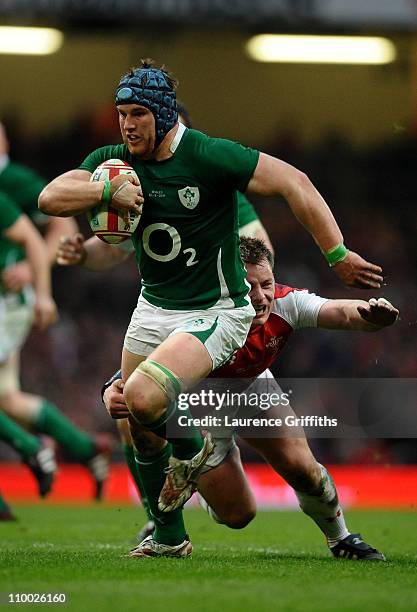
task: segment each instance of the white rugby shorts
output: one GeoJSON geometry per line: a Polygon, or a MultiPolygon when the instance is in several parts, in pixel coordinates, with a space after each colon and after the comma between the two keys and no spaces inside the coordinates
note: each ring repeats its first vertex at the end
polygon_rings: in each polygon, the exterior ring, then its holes
{"type": "Polygon", "coordinates": [[[255,312],[251,304],[239,308],[227,309],[211,308],[204,310],[186,312],[182,311],[164,309],[153,305],[140,295],[137,306],[134,311],[124,339],[124,347],[133,354],[147,357],[168,337],[181,332],[188,332],[199,338],[206,348],[211,358],[214,370],[223,364],[234,352],[244,344],[254,316],[255,312]]]}
{"type": "Polygon", "coordinates": [[[33,320],[33,304],[31,295],[28,303],[22,304],[19,294],[8,294],[0,295],[0,364],[7,361],[9,357],[17,352],[23,345],[30,330],[33,320]]]}

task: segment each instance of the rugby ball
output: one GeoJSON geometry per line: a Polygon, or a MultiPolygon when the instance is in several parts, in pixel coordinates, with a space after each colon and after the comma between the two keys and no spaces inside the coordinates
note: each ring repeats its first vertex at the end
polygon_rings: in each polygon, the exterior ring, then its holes
{"type": "MultiPolygon", "coordinates": [[[[131,238],[139,223],[141,215],[130,212],[128,223],[120,211],[110,205],[101,202],[87,212],[87,218],[91,229],[94,234],[103,241],[110,244],[117,244],[131,238]]],[[[91,176],[90,182],[110,180],[121,174],[132,175],[139,180],[135,171],[127,162],[117,159],[109,159],[98,166],[91,176]]]]}

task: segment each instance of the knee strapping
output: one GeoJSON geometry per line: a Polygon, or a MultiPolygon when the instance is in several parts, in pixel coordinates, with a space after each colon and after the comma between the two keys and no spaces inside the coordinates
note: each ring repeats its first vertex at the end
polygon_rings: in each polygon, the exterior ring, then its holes
{"type": "Polygon", "coordinates": [[[153,360],[147,359],[140,363],[136,370],[138,372],[146,376],[155,382],[155,383],[167,396],[170,401],[175,400],[182,391],[182,384],[180,379],[170,370],[164,366],[153,360]]]}

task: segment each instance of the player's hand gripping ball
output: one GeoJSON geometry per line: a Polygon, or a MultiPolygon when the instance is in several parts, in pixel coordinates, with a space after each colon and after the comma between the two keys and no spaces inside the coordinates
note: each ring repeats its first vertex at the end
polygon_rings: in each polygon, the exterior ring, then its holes
{"type": "MultiPolygon", "coordinates": [[[[111,244],[118,244],[130,238],[138,227],[141,215],[130,211],[128,221],[125,218],[126,213],[113,207],[109,204],[101,202],[87,212],[87,218],[92,231],[96,236],[105,242],[111,244]]],[[[100,164],[92,174],[90,181],[100,181],[111,180],[115,177],[122,174],[133,175],[139,181],[136,172],[127,162],[117,159],[111,159],[100,164]]]]}

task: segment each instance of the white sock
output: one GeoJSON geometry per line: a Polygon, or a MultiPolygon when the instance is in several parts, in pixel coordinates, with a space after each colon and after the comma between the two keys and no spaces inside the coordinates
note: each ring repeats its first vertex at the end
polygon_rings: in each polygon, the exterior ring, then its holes
{"type": "Polygon", "coordinates": [[[301,508],[304,512],[313,519],[321,530],[325,535],[330,549],[350,534],[346,525],[342,509],[339,503],[336,488],[332,479],[325,467],[319,464],[322,475],[322,479],[320,489],[317,494],[309,494],[295,491],[301,508]]]}
{"type": "Polygon", "coordinates": [[[199,493],[197,493],[198,499],[200,505],[209,515],[214,521],[220,524],[224,524],[216,513],[206,501],[203,496],[199,493]]]}

